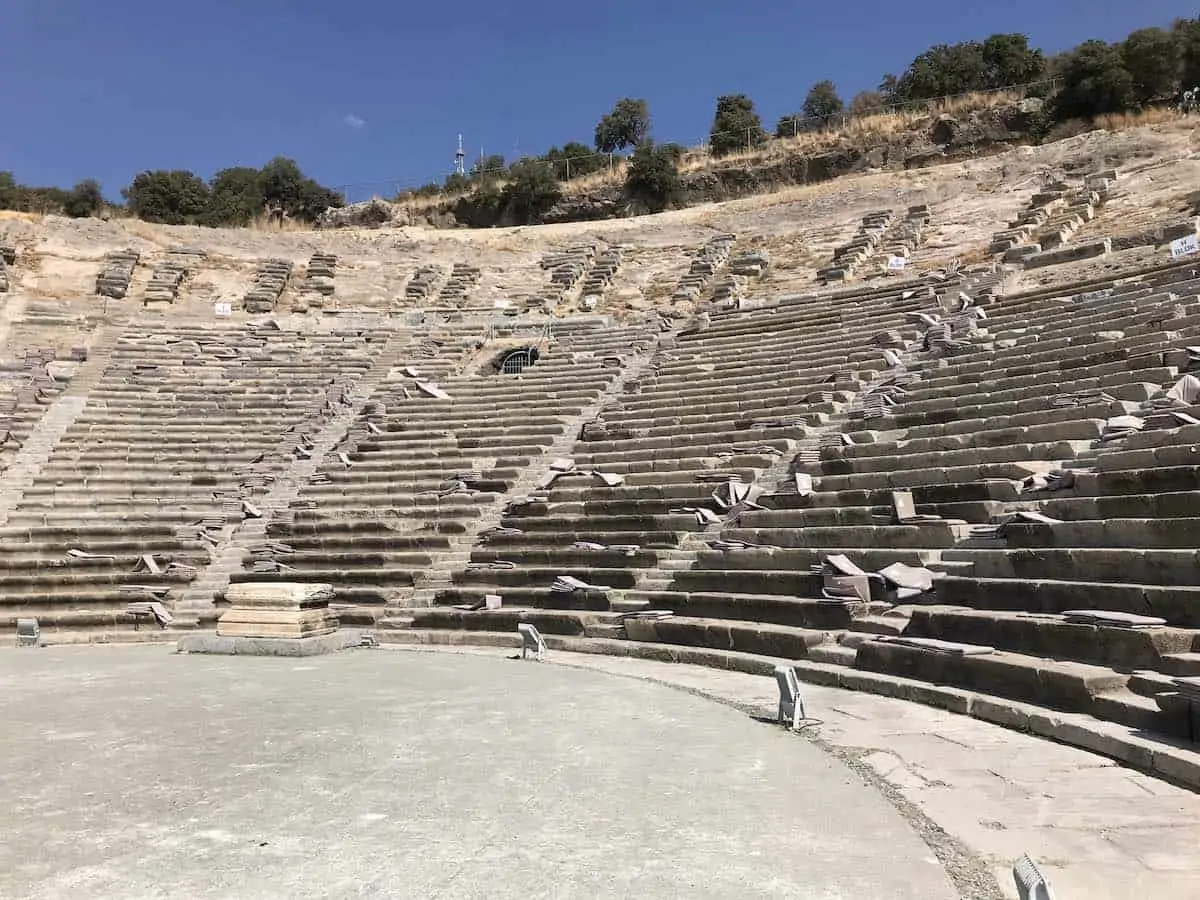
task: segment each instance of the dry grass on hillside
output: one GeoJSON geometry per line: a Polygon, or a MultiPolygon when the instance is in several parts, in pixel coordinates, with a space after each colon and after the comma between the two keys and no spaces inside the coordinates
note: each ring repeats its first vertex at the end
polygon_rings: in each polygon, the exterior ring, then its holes
{"type": "Polygon", "coordinates": [[[1101,115],[1095,119],[1095,125],[1105,130],[1114,131],[1178,121],[1181,117],[1181,113],[1170,107],[1154,107],[1140,111],[1101,115]]]}
{"type": "MultiPolygon", "coordinates": [[[[802,133],[792,137],[774,138],[762,146],[722,156],[718,164],[736,166],[760,164],[797,155],[823,152],[849,142],[870,142],[912,129],[920,121],[933,116],[996,108],[1010,105],[1021,98],[1021,94],[996,92],[971,94],[934,103],[919,110],[892,111],[855,118],[836,128],[802,133]]],[[[713,160],[702,147],[687,153],[681,167],[682,172],[696,171],[712,164],[713,160]]]]}
{"type": "Polygon", "coordinates": [[[296,233],[311,232],[316,230],[314,225],[292,218],[286,219],[280,224],[270,222],[268,215],[264,212],[252,219],[246,227],[251,231],[260,232],[277,232],[296,233]]]}
{"type": "MultiPolygon", "coordinates": [[[[821,152],[847,142],[877,140],[911,128],[919,121],[932,116],[995,108],[1012,104],[1024,95],[1011,92],[980,92],[936,102],[917,110],[891,111],[851,119],[843,125],[820,131],[805,132],[792,137],[771,138],[763,146],[720,157],[719,164],[733,166],[755,165],[799,154],[821,152]]],[[[588,175],[572,179],[564,185],[564,193],[577,194],[624,182],[628,162],[622,158],[613,165],[588,175]]],[[[402,205],[414,212],[427,212],[470,195],[470,190],[454,194],[416,197],[403,200],[402,205]]],[[[680,163],[680,173],[695,172],[713,165],[715,161],[705,145],[686,149],[680,163]]],[[[495,187],[502,188],[506,182],[498,180],[495,187]]]]}
{"type": "Polygon", "coordinates": [[[8,210],[0,210],[0,221],[7,220],[13,220],[29,222],[35,224],[40,224],[45,218],[44,214],[40,213],[23,212],[8,210]]]}

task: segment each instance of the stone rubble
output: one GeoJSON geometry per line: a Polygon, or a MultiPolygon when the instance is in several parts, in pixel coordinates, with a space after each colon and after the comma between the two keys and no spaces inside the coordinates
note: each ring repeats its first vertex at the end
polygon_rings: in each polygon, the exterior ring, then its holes
{"type": "Polygon", "coordinates": [[[106,254],[102,269],[96,280],[95,293],[100,296],[116,299],[123,299],[126,295],[136,266],[141,256],[136,250],[127,249],[106,254]]]}
{"type": "Polygon", "coordinates": [[[716,274],[727,263],[736,236],[732,234],[720,234],[710,239],[694,256],[687,273],[681,278],[677,287],[672,296],[673,302],[688,301],[698,301],[716,274]]]}
{"type": "Polygon", "coordinates": [[[243,298],[243,309],[247,312],[257,314],[273,312],[278,301],[287,285],[292,273],[293,265],[290,260],[278,259],[269,259],[260,263],[253,277],[252,285],[243,298]]]}

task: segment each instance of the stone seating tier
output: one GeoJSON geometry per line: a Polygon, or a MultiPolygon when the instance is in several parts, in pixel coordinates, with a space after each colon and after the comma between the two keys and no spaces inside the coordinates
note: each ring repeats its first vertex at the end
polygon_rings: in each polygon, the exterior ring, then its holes
{"type": "Polygon", "coordinates": [[[890,226],[894,216],[893,210],[879,210],[863,217],[858,230],[849,242],[836,248],[831,265],[818,271],[817,276],[820,281],[827,282],[846,280],[852,276],[857,266],[872,255],[890,226]]]}
{"type": "Polygon", "coordinates": [[[104,260],[102,269],[97,278],[95,290],[96,295],[122,300],[126,295],[135,268],[140,258],[140,254],[132,248],[107,254],[104,260]]]}
{"type": "Polygon", "coordinates": [[[405,286],[405,300],[410,301],[424,301],[433,295],[444,274],[443,270],[439,266],[427,265],[418,268],[405,286]]]}
{"type": "Polygon", "coordinates": [[[307,312],[311,308],[324,308],[326,301],[335,294],[335,279],[338,260],[334,254],[314,253],[310,258],[306,267],[304,279],[292,302],[292,312],[299,313],[307,312]]]}
{"type": "Polygon", "coordinates": [[[292,551],[274,555],[273,564],[289,567],[266,575],[253,571],[253,561],[248,555],[234,581],[281,578],[331,581],[345,620],[367,622],[409,603],[414,594],[442,573],[449,580],[448,560],[463,565],[476,533],[493,521],[505,503],[534,488],[534,481],[554,447],[573,438],[572,422],[607,390],[622,370],[604,364],[610,351],[628,352],[642,332],[621,329],[611,333],[595,326],[562,331],[569,348],[550,342],[536,363],[517,375],[444,373],[435,380],[447,399],[426,396],[401,367],[375,391],[366,405],[380,411],[352,428],[352,440],[344,446],[345,460],[331,457],[302,491],[287,516],[268,525],[269,536],[292,551]],[[427,563],[415,565],[408,546],[397,556],[392,546],[394,539],[405,539],[433,554],[427,563]]]}
{"type": "MultiPolygon", "coordinates": [[[[412,626],[483,631],[521,621],[544,623],[548,633],[647,640],[827,661],[952,683],[1177,734],[1182,721],[1159,708],[1165,677],[1193,673],[1199,560],[1188,514],[1198,470],[1179,466],[1196,439],[1189,427],[1137,434],[1111,444],[1100,440],[1108,417],[1133,414],[1177,379],[1196,326],[1177,300],[1196,293],[1180,270],[1111,284],[1105,301],[1045,292],[992,302],[966,353],[952,357],[918,353],[907,367],[921,378],[908,383],[880,429],[852,432],[853,443],[820,447],[790,467],[812,475],[812,494],[767,493],[722,529],[707,528],[673,510],[698,505],[712,482],[695,479],[728,463],[702,435],[756,415],[752,397],[798,372],[832,373],[831,389],[815,397],[798,373],[765,408],[802,416],[788,440],[802,445],[838,420],[847,405],[824,400],[823,394],[854,394],[886,372],[870,337],[888,329],[903,331],[906,309],[893,301],[856,304],[850,329],[816,302],[719,315],[657,356],[655,370],[601,413],[603,441],[581,440],[571,454],[576,463],[648,478],[613,489],[558,482],[546,501],[513,510],[502,523],[515,531],[474,548],[472,563],[438,599],[441,604],[476,602],[493,591],[505,597],[499,612],[412,611],[412,626]],[[873,572],[893,562],[927,566],[938,576],[927,606],[833,603],[821,597],[822,580],[811,568],[839,550],[873,572]],[[1090,608],[1164,617],[1167,625],[1148,630],[1069,624],[1063,613],[1090,608]],[[934,637],[997,648],[991,655],[949,655],[927,647],[878,644],[878,634],[934,637]],[[1074,488],[1026,500],[1025,476],[1074,464],[1074,488]],[[972,527],[999,520],[1016,509],[1040,509],[1064,523],[1013,523],[1000,538],[977,537],[972,527]],[[943,517],[914,524],[895,522],[890,492],[895,480],[913,485],[917,514],[943,517]],[[610,532],[640,547],[633,555],[572,547],[580,539],[611,547],[610,532]],[[549,588],[556,575],[571,575],[608,590],[564,593],[549,588]],[[710,550],[705,544],[716,538],[773,544],[782,550],[710,550]],[[1091,392],[1113,397],[1072,406],[1055,405],[1060,395],[1091,392]],[[1102,502],[1129,517],[1125,528],[1099,520],[1102,502]],[[675,614],[659,621],[623,617],[638,609],[667,609],[675,614]],[[650,551],[648,538],[665,527],[677,537],[650,551]],[[1152,517],[1170,510],[1177,522],[1153,528],[1152,517]],[[822,414],[806,412],[803,398],[821,400],[822,414]],[[674,435],[674,449],[655,437],[674,435]]],[[[766,463],[785,485],[789,472],[766,463]]],[[[777,425],[757,431],[765,442],[777,425]]]]}
{"type": "Polygon", "coordinates": [[[680,280],[672,296],[672,301],[694,301],[699,300],[716,273],[724,266],[728,259],[736,237],[731,234],[721,234],[709,239],[694,255],[687,272],[680,280]]]}
{"type": "Polygon", "coordinates": [[[286,287],[292,275],[293,265],[290,260],[278,259],[272,259],[262,262],[257,268],[250,288],[243,298],[243,307],[247,312],[260,314],[274,311],[276,304],[286,287]]]}
{"type": "Polygon", "coordinates": [[[578,244],[570,246],[563,252],[555,252],[543,256],[540,262],[541,268],[550,272],[549,283],[536,293],[526,297],[525,308],[551,311],[563,300],[566,294],[586,279],[593,267],[598,252],[595,244],[578,244]]]}
{"type": "Polygon", "coordinates": [[[0,617],[5,623],[32,612],[50,629],[120,631],[135,623],[124,611],[131,599],[147,599],[147,593],[121,589],[137,585],[171,605],[209,561],[224,533],[254,513],[265,491],[293,465],[307,435],[315,434],[347,387],[363,375],[383,345],[382,334],[366,331],[308,334],[246,328],[130,328],[112,350],[101,379],[2,528],[5,560],[0,617]],[[157,573],[143,564],[142,555],[151,553],[157,573]]]}
{"type": "Polygon", "coordinates": [[[442,287],[438,297],[439,303],[454,307],[460,307],[467,299],[470,292],[478,283],[482,273],[480,268],[463,262],[455,262],[452,267],[448,279],[442,287]]]}

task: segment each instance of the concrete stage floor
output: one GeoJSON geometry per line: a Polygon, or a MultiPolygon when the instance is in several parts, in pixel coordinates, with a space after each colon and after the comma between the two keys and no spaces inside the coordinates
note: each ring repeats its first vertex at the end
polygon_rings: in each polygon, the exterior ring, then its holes
{"type": "MultiPolygon", "coordinates": [[[[179,656],[163,645],[0,650],[0,696],[4,697],[0,747],[0,797],[5,836],[0,843],[0,895],[7,898],[106,897],[721,898],[954,898],[957,894],[931,851],[885,797],[820,747],[713,701],[658,684],[597,672],[492,657],[355,650],[309,659],[179,656]]],[[[774,683],[762,678],[764,700],[773,701],[774,683]]]]}

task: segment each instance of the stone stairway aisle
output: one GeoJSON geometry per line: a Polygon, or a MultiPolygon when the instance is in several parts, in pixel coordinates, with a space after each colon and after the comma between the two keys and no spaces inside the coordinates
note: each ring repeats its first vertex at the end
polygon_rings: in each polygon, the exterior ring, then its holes
{"type": "MultiPolygon", "coordinates": [[[[639,380],[652,363],[658,348],[657,340],[655,347],[630,359],[627,364],[590,405],[565,422],[561,433],[545,450],[541,458],[545,465],[529,465],[507,492],[497,496],[475,521],[475,527],[466,533],[450,536],[448,548],[435,553],[430,566],[416,584],[409,605],[412,609],[431,606],[438,592],[453,588],[453,574],[465,569],[470,560],[472,550],[482,533],[500,526],[506,509],[513,500],[526,496],[537,489],[539,484],[549,471],[548,462],[558,458],[570,458],[584,424],[595,419],[622,394],[628,382],[639,380]]],[[[401,609],[392,609],[380,623],[383,628],[407,628],[412,622],[401,609]]]]}
{"type": "Polygon", "coordinates": [[[267,527],[274,517],[286,511],[307,483],[361,415],[364,406],[391,369],[397,365],[411,338],[407,333],[391,338],[366,372],[351,386],[347,399],[351,401],[332,418],[325,422],[313,437],[313,446],[308,457],[299,459],[278,475],[265,495],[254,501],[262,516],[246,519],[226,529],[221,541],[212,551],[211,560],[174,605],[172,628],[192,629],[211,623],[217,616],[214,600],[229,587],[232,574],[242,570],[244,554],[250,546],[267,541],[267,527]]]}
{"type": "Polygon", "coordinates": [[[59,442],[86,406],[89,394],[99,381],[107,367],[110,355],[128,323],[122,318],[99,326],[89,347],[88,360],[82,363],[63,391],[40,418],[3,474],[0,484],[0,526],[6,524],[9,516],[22,500],[25,493],[33,484],[59,442]]]}

